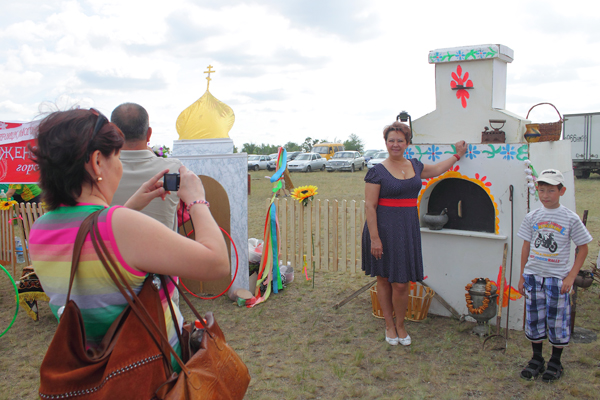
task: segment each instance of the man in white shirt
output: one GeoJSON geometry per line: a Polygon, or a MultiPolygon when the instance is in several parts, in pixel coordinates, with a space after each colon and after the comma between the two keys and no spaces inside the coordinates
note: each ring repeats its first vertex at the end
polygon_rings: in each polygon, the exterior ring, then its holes
{"type": "MultiPolygon", "coordinates": [[[[111,122],[118,126],[125,136],[125,143],[119,156],[123,166],[123,175],[112,201],[111,205],[123,205],[143,183],[158,173],[168,168],[170,173],[177,173],[182,164],[178,159],[157,157],[153,152],[147,148],[152,134],[152,129],[149,125],[149,119],[147,111],[140,105],[133,103],[124,103],[115,108],[111,115],[111,122]]],[[[159,221],[171,229],[176,230],[177,226],[176,212],[179,199],[175,193],[170,193],[163,202],[160,198],[156,198],[148,205],[141,212],[159,221]]]]}

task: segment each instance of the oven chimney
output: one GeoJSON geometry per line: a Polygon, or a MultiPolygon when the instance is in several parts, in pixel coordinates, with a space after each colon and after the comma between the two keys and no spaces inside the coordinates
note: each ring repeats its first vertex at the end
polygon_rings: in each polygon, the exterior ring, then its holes
{"type": "Polygon", "coordinates": [[[468,143],[481,143],[481,134],[485,127],[490,127],[490,120],[505,120],[506,143],[522,143],[526,120],[504,109],[506,100],[507,64],[513,61],[513,50],[506,46],[498,44],[486,44],[482,45],[437,49],[429,52],[429,63],[435,65],[436,110],[420,118],[413,121],[414,143],[453,143],[459,140],[464,140],[468,143]]]}

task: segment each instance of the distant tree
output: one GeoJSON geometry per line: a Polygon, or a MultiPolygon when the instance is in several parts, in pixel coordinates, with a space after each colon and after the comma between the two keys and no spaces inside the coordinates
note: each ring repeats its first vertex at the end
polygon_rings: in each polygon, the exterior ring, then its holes
{"type": "Polygon", "coordinates": [[[302,150],[306,152],[310,152],[312,148],[313,145],[319,142],[318,139],[312,139],[311,137],[307,137],[303,143],[301,144],[302,150]]]}
{"type": "Polygon", "coordinates": [[[311,137],[307,137],[304,142],[300,145],[303,151],[308,152],[310,152],[315,144],[322,143],[326,143],[330,142],[326,139],[312,139],[311,137]]]}
{"type": "Polygon", "coordinates": [[[285,149],[289,152],[298,151],[302,151],[303,149],[301,145],[294,142],[287,142],[284,146],[285,149]]]}
{"type": "Polygon", "coordinates": [[[353,150],[358,151],[362,153],[364,148],[364,144],[362,140],[354,133],[350,135],[348,140],[344,141],[343,144],[346,150],[353,150]]]}
{"type": "Polygon", "coordinates": [[[260,153],[257,154],[262,154],[269,155],[267,154],[277,153],[280,146],[276,145],[265,144],[261,144],[258,148],[260,152],[260,153]]]}
{"type": "Polygon", "coordinates": [[[258,151],[258,149],[256,145],[252,143],[244,143],[242,148],[242,152],[244,153],[251,154],[260,154],[256,151],[258,151]]]}

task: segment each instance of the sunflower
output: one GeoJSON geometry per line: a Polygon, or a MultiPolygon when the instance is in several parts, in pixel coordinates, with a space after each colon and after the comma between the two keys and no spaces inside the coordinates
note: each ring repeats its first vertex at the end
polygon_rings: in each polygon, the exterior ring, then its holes
{"type": "Polygon", "coordinates": [[[296,199],[300,202],[305,206],[307,206],[309,200],[313,201],[312,200],[313,196],[317,195],[317,187],[312,185],[305,186],[301,186],[294,189],[291,195],[294,199],[296,199]]]}
{"type": "Polygon", "coordinates": [[[12,206],[18,204],[16,201],[4,201],[0,202],[0,210],[8,210],[12,208],[12,206]]]}

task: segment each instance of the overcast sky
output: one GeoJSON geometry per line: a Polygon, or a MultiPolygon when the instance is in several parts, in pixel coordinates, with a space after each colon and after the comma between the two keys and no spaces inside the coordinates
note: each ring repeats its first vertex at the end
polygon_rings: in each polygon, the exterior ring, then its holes
{"type": "MultiPolygon", "coordinates": [[[[382,148],[381,130],[404,108],[415,119],[435,109],[434,65],[427,63],[429,50],[479,44],[502,44],[514,49],[514,60],[508,67],[507,110],[524,117],[531,106],[544,101],[554,103],[562,113],[600,112],[600,18],[591,1],[486,1],[298,0],[146,0],[14,1],[2,0],[0,24],[0,120],[31,120],[38,116],[41,103],[50,102],[63,109],[76,105],[96,108],[108,115],[121,102],[138,102],[148,110],[154,133],[152,143],[171,145],[178,137],[175,127],[177,115],[205,93],[207,65],[213,65],[210,93],[233,108],[237,119],[229,135],[239,149],[245,142],[279,144],[304,141],[305,137],[346,140],[352,132],[362,138],[367,148],[382,148]]],[[[535,122],[555,122],[558,118],[553,109],[540,109],[535,122]]]]}

